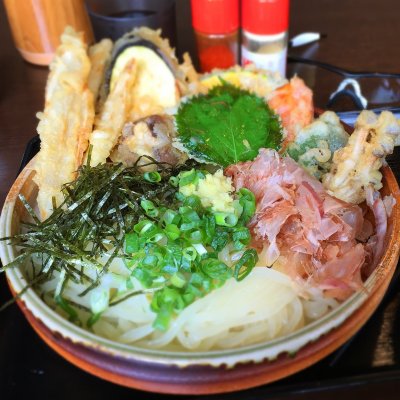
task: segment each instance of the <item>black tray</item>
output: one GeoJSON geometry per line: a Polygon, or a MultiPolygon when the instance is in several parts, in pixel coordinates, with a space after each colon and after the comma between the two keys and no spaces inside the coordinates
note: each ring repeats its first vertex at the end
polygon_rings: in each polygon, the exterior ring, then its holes
{"type": "MultiPolygon", "coordinates": [[[[397,334],[400,330],[400,269],[398,268],[382,303],[366,325],[348,342],[333,354],[306,370],[272,384],[234,393],[202,397],[209,399],[264,399],[283,395],[297,397],[303,395],[310,399],[313,394],[329,392],[336,389],[347,389],[362,385],[380,385],[386,388],[400,379],[400,339],[397,334]]],[[[120,387],[92,376],[65,361],[39,339],[16,306],[14,304],[0,316],[0,391],[2,399],[36,398],[79,399],[122,399],[126,398],[145,399],[171,399],[175,396],[151,394],[136,390],[120,387]]],[[[20,171],[38,151],[40,146],[39,138],[35,136],[28,144],[21,163],[20,171]]],[[[400,175],[400,149],[396,148],[395,153],[387,160],[399,181],[400,175]]],[[[0,304],[11,297],[3,276],[0,280],[0,304]]],[[[396,393],[386,393],[385,398],[398,398],[396,393]]]]}

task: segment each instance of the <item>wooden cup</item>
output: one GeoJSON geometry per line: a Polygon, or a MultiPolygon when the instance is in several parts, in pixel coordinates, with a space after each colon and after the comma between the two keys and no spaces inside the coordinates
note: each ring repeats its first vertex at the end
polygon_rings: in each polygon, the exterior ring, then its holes
{"type": "Polygon", "coordinates": [[[52,60],[55,50],[60,42],[60,37],[66,26],[70,25],[78,31],[83,31],[85,34],[85,39],[88,44],[93,42],[93,34],[91,24],[84,5],[84,0],[3,0],[13,36],[15,44],[24,59],[31,63],[41,65],[48,65],[52,60]]]}

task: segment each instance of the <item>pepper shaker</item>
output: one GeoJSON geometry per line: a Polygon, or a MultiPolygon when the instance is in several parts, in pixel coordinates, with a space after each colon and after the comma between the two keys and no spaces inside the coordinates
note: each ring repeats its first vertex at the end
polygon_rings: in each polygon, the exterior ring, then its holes
{"type": "Polygon", "coordinates": [[[258,67],[270,70],[274,72],[278,72],[285,77],[288,39],[289,7],[289,0],[242,0],[242,66],[252,62],[258,67]]]}

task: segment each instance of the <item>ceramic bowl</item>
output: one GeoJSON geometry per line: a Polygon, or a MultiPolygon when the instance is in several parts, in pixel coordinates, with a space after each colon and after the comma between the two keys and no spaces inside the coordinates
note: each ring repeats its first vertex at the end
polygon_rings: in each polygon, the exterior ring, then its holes
{"type": "MultiPolygon", "coordinates": [[[[31,288],[18,299],[18,304],[32,326],[45,342],[67,360],[86,371],[107,380],[126,386],[154,392],[188,394],[197,394],[229,392],[265,384],[287,376],[312,365],[338,348],[360,329],[377,307],[385,293],[396,267],[399,255],[400,208],[400,192],[395,178],[389,167],[383,167],[383,195],[392,194],[397,202],[389,219],[385,245],[386,250],[377,268],[368,279],[363,290],[357,292],[335,309],[320,319],[289,335],[274,340],[232,350],[200,352],[172,352],[145,349],[111,341],[93,334],[74,325],[49,308],[31,288]]],[[[18,233],[20,221],[26,217],[23,205],[17,196],[21,193],[34,205],[38,189],[33,181],[35,159],[33,159],[20,174],[11,189],[5,202],[0,221],[0,238],[18,233]]],[[[12,292],[17,295],[27,283],[21,268],[7,269],[7,278],[12,292]]],[[[0,241],[0,253],[3,264],[7,264],[17,256],[17,248],[0,241]]]]}

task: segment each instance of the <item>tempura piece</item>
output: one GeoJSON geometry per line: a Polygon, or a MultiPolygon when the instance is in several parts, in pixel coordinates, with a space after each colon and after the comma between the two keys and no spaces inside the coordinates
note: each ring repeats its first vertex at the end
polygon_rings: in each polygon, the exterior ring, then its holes
{"type": "Polygon", "coordinates": [[[287,148],[287,154],[296,161],[311,174],[320,180],[324,173],[329,173],[332,163],[333,153],[347,144],[349,136],[342,126],[338,117],[333,111],[326,111],[317,119],[309,125],[302,129],[298,133],[294,142],[291,142],[287,148]]]}
{"type": "Polygon", "coordinates": [[[128,120],[133,121],[153,115],[163,113],[165,108],[173,108],[178,105],[180,98],[180,91],[177,79],[178,71],[176,69],[178,65],[173,50],[169,47],[168,40],[163,40],[159,35],[160,32],[151,30],[144,28],[140,28],[128,33],[116,41],[112,54],[112,69],[107,71],[107,87],[112,90],[116,80],[127,63],[131,60],[135,60],[137,73],[135,83],[132,89],[132,102],[128,120]],[[149,39],[144,38],[139,34],[143,31],[149,33],[149,39]],[[156,45],[160,44],[161,48],[156,45]]]}
{"type": "Polygon", "coordinates": [[[129,111],[132,103],[131,95],[133,86],[136,78],[136,65],[134,60],[130,60],[119,75],[102,108],[100,115],[96,118],[94,131],[90,134],[90,143],[93,147],[90,162],[91,166],[95,166],[106,161],[113,148],[117,143],[122,131],[124,125],[128,118],[129,111]]]}
{"type": "Polygon", "coordinates": [[[366,189],[370,184],[375,190],[379,190],[382,186],[382,173],[379,171],[383,164],[385,155],[392,154],[396,139],[400,136],[400,129],[395,117],[391,112],[383,111],[378,118],[372,111],[365,110],[360,113],[355,125],[355,130],[351,136],[346,146],[334,153],[333,162],[330,173],[326,174],[323,178],[323,185],[327,189],[328,193],[340,199],[357,205],[366,199],[366,189]]]}
{"type": "MultiPolygon", "coordinates": [[[[129,122],[124,125],[119,142],[109,157],[115,162],[121,162],[127,166],[131,166],[135,164],[141,156],[149,156],[159,162],[164,162],[172,165],[176,165],[185,161],[187,157],[186,154],[181,152],[172,145],[172,141],[176,136],[176,134],[173,117],[166,115],[153,115],[134,122],[129,122]]],[[[153,164],[144,168],[146,171],[156,169],[156,166],[153,164]]],[[[149,159],[143,157],[139,165],[147,164],[149,159]]]]}
{"type": "Polygon", "coordinates": [[[76,172],[83,160],[83,155],[87,148],[89,135],[92,129],[94,117],[94,106],[93,95],[88,86],[88,78],[90,70],[90,63],[82,33],[75,32],[72,28],[68,27],[61,37],[61,44],[57,49],[55,57],[50,66],[50,73],[46,88],[44,112],[36,114],[40,120],[37,129],[41,139],[41,150],[38,155],[35,166],[36,172],[35,181],[39,188],[37,201],[42,219],[46,219],[52,212],[53,205],[52,198],[54,197],[57,205],[62,201],[61,186],[66,183],[72,181],[76,176],[76,172]]]}
{"type": "Polygon", "coordinates": [[[113,46],[113,42],[109,39],[104,39],[90,47],[88,52],[91,63],[91,68],[89,76],[88,84],[89,88],[92,92],[95,100],[97,100],[99,94],[99,90],[104,81],[105,75],[105,70],[109,63],[111,59],[111,51],[113,46]]]}
{"type": "Polygon", "coordinates": [[[184,62],[180,65],[174,50],[170,45],[169,40],[161,37],[161,30],[154,30],[147,27],[140,27],[133,30],[134,35],[135,35],[154,44],[158,48],[160,49],[162,53],[168,57],[168,62],[171,66],[175,74],[176,79],[176,83],[179,89],[180,95],[183,96],[191,93],[189,87],[190,84],[198,80],[198,74],[194,68],[190,57],[188,53],[183,53],[183,58],[184,62]]]}
{"type": "Polygon", "coordinates": [[[298,133],[301,129],[310,124],[313,120],[314,114],[314,110],[312,98],[312,90],[306,86],[303,80],[295,76],[285,85],[275,90],[269,95],[268,102],[269,107],[273,109],[281,118],[282,124],[285,129],[286,136],[282,145],[282,149],[286,148],[287,144],[295,140],[298,133]]]}
{"type": "Polygon", "coordinates": [[[224,81],[251,92],[266,99],[270,96],[272,92],[285,85],[289,82],[279,74],[279,73],[257,68],[254,64],[249,64],[243,67],[237,66],[227,69],[215,69],[210,73],[203,75],[197,86],[195,93],[207,93],[209,89],[223,84],[224,81]]]}

